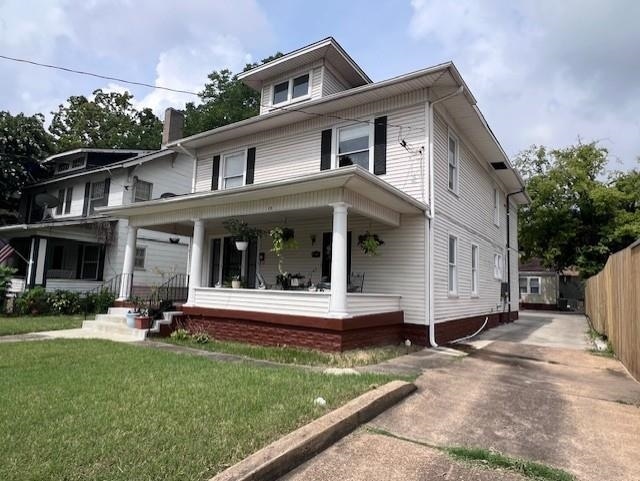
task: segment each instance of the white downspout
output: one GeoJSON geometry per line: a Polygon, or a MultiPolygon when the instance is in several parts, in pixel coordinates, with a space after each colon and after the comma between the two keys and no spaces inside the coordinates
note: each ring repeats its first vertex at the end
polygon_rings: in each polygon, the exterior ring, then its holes
{"type": "Polygon", "coordinates": [[[428,342],[431,347],[438,347],[435,338],[434,305],[434,286],[433,247],[434,240],[433,229],[433,222],[435,217],[434,166],[433,157],[434,159],[434,135],[433,118],[434,106],[438,103],[442,102],[460,94],[464,91],[464,86],[460,86],[456,91],[432,101],[427,102],[428,118],[428,138],[427,161],[429,172],[429,210],[425,213],[428,219],[427,227],[428,249],[428,254],[425,259],[428,281],[428,286],[425,286],[425,294],[429,304],[429,315],[428,342]]]}

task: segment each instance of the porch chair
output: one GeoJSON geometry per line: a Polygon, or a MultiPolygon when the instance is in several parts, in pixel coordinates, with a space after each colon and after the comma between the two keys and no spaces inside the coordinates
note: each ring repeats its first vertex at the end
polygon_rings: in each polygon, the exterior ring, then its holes
{"type": "Polygon", "coordinates": [[[364,272],[358,273],[352,271],[347,288],[347,292],[352,293],[362,293],[364,284],[365,274],[364,272]]]}

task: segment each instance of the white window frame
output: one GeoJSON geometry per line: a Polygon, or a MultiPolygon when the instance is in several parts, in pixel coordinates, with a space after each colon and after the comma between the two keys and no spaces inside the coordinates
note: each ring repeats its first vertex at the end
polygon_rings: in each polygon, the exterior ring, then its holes
{"type": "MultiPolygon", "coordinates": [[[[520,292],[521,295],[525,294],[529,295],[531,294],[536,295],[540,295],[541,293],[542,279],[540,276],[520,276],[520,280],[524,279],[525,281],[525,292],[520,292]],[[536,293],[532,292],[531,289],[531,280],[532,280],[535,279],[538,281],[538,292],[536,293]]],[[[520,283],[519,285],[519,291],[520,289],[520,283]]]]}
{"type": "Polygon", "coordinates": [[[471,247],[471,297],[479,297],[479,245],[472,242],[471,247]]]}
{"type": "Polygon", "coordinates": [[[448,128],[448,132],[446,149],[447,169],[447,187],[449,191],[456,195],[460,194],[459,193],[460,163],[460,142],[459,138],[451,128],[448,128]],[[452,188],[451,184],[450,171],[450,167],[449,152],[450,154],[449,145],[451,140],[455,140],[455,150],[454,157],[455,163],[454,168],[455,176],[452,188]]]}
{"type": "Polygon", "coordinates": [[[133,198],[133,203],[140,202],[148,201],[153,199],[153,183],[139,179],[137,179],[134,185],[133,190],[132,196],[133,198]],[[137,193],[138,185],[142,183],[143,184],[148,184],[149,186],[149,199],[145,199],[137,200],[137,193]]]}
{"type": "Polygon", "coordinates": [[[73,199],[73,186],[69,187],[58,188],[58,195],[62,191],[64,192],[62,196],[58,196],[59,204],[61,213],[57,213],[58,205],[56,208],[52,208],[52,210],[55,214],[56,217],[61,217],[68,216],[72,215],[71,210],[73,199]],[[71,198],[67,203],[67,198],[69,194],[69,191],[71,191],[71,198]]]}
{"type": "Polygon", "coordinates": [[[450,233],[447,238],[447,254],[448,276],[448,282],[447,287],[448,293],[450,297],[456,297],[458,293],[458,281],[459,277],[458,272],[458,243],[459,241],[458,237],[450,233]],[[454,261],[455,262],[451,263],[451,239],[454,239],[454,261]],[[453,280],[452,277],[452,272],[453,274],[453,280]]]}
{"type": "MultiPolygon", "coordinates": [[[[231,189],[246,186],[247,161],[248,153],[248,147],[243,149],[236,149],[225,152],[220,154],[220,167],[218,179],[218,190],[227,190],[225,186],[225,169],[228,156],[229,157],[243,152],[244,160],[242,180],[242,185],[237,187],[229,187],[228,189],[231,189]]],[[[240,177],[238,176],[232,176],[235,177],[240,177]]]]}
{"type": "Polygon", "coordinates": [[[146,269],[145,264],[146,266],[146,253],[147,249],[146,246],[136,246],[136,249],[134,255],[134,269],[137,270],[144,270],[146,269]],[[138,260],[142,259],[142,265],[139,265],[138,260]],[[138,251],[142,251],[142,255],[140,256],[138,251]]]}
{"type": "Polygon", "coordinates": [[[504,260],[502,253],[494,253],[493,264],[493,271],[494,269],[493,275],[494,279],[502,281],[504,277],[504,260]]]}
{"type": "MultiPolygon", "coordinates": [[[[352,123],[344,123],[333,127],[332,132],[332,169],[339,169],[339,158],[341,154],[338,153],[339,147],[339,135],[341,130],[347,129],[353,127],[361,126],[362,122],[352,123]]],[[[362,121],[368,123],[368,132],[369,140],[368,144],[369,158],[369,162],[368,171],[373,173],[374,167],[374,118],[367,118],[362,121]]]]}
{"type": "Polygon", "coordinates": [[[500,227],[500,190],[496,187],[494,187],[493,192],[493,218],[494,216],[493,222],[496,227],[500,227]]]}
{"type": "Polygon", "coordinates": [[[541,293],[541,286],[542,282],[541,281],[541,277],[537,276],[530,276],[532,277],[527,277],[527,280],[528,294],[540,295],[541,293]],[[536,279],[538,283],[538,292],[536,293],[532,292],[531,287],[531,281],[533,280],[536,279]]]}
{"type": "Polygon", "coordinates": [[[313,69],[308,72],[302,72],[281,80],[273,82],[270,89],[270,97],[269,102],[272,107],[278,107],[310,99],[311,95],[313,75],[313,69]],[[295,79],[307,75],[309,79],[308,86],[308,91],[306,95],[293,98],[293,82],[295,79]],[[287,99],[281,102],[274,103],[275,86],[287,82],[288,82],[288,88],[287,99]]]}

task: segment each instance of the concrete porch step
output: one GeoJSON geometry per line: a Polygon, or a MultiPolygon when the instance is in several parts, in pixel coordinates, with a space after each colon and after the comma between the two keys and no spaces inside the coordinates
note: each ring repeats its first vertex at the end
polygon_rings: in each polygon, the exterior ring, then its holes
{"type": "Polygon", "coordinates": [[[126,318],[124,315],[104,314],[98,314],[94,317],[96,321],[101,321],[119,324],[126,324],[126,318]]]}
{"type": "Polygon", "coordinates": [[[84,321],[82,327],[83,330],[122,337],[126,337],[132,340],[144,340],[147,334],[146,330],[132,328],[124,324],[114,322],[99,320],[92,321],[84,321]]]}

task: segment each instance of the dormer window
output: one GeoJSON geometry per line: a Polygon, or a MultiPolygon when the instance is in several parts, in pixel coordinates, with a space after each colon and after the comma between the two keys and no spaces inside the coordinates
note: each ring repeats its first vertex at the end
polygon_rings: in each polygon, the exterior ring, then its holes
{"type": "Polygon", "coordinates": [[[291,78],[285,81],[275,84],[274,85],[273,90],[272,105],[276,105],[288,103],[296,100],[300,100],[309,97],[310,93],[310,73],[308,73],[303,75],[291,78]]]}
{"type": "Polygon", "coordinates": [[[86,163],[86,159],[84,155],[68,161],[66,161],[57,163],[55,167],[55,173],[65,173],[69,171],[80,169],[85,167],[86,163]]]}

